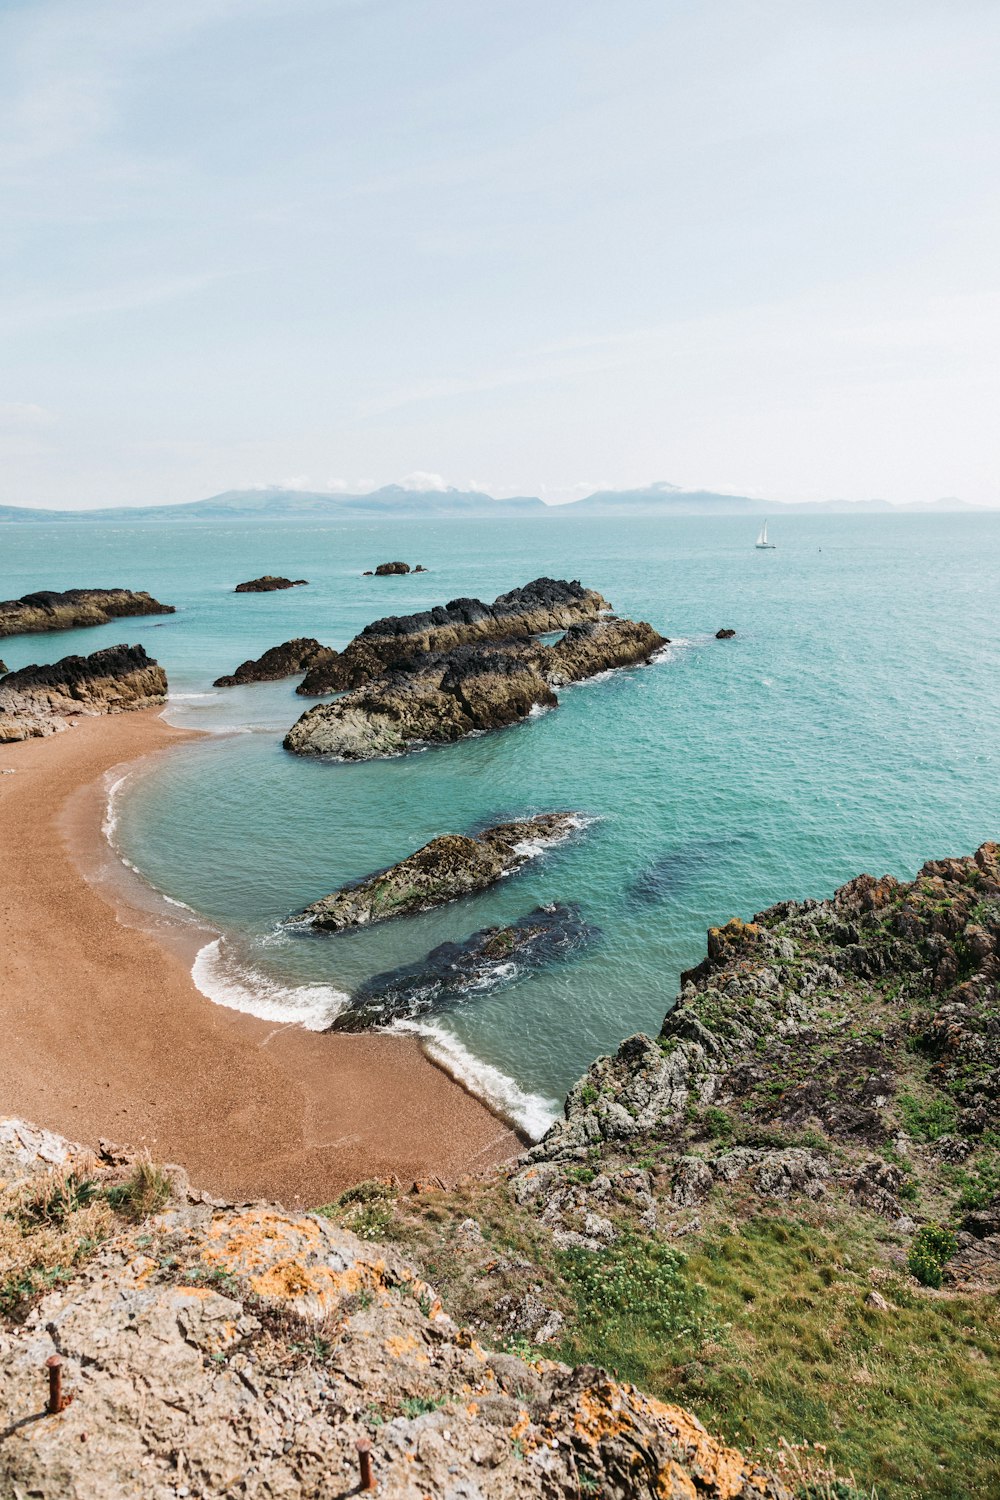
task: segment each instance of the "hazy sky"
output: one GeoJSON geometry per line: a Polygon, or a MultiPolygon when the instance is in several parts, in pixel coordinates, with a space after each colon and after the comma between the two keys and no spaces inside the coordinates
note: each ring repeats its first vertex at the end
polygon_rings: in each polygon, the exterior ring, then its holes
{"type": "Polygon", "coordinates": [[[0,502],[68,505],[186,500],[253,483],[360,489],[425,472],[457,485],[557,499],[659,479],[787,498],[1000,499],[1000,2],[992,0],[336,0],[0,0],[0,502]]]}

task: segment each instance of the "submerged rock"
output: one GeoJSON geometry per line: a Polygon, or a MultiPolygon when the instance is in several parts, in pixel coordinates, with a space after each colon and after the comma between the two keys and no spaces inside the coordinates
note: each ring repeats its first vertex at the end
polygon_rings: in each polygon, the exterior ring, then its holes
{"type": "Polygon", "coordinates": [[[31,665],[0,677],[0,743],[50,735],[67,727],[73,716],[117,713],[160,705],[166,700],[167,675],[155,661],[148,657],[142,646],[118,645],[85,657],[72,655],[48,665],[31,665]]]}
{"type": "Polygon", "coordinates": [[[15,599],[0,601],[0,636],[98,626],[117,618],[175,613],[174,607],[160,603],[147,592],[114,588],[110,589],[73,589],[62,592],[40,591],[15,599]]]}
{"type": "Polygon", "coordinates": [[[410,565],[401,561],[393,561],[377,565],[374,571],[374,575],[379,577],[401,575],[409,574],[411,570],[410,565]]]}
{"type": "Polygon", "coordinates": [[[310,672],[297,690],[302,696],[319,696],[360,686],[394,671],[412,671],[430,655],[439,655],[476,642],[523,640],[595,619],[609,606],[596,591],[584,589],[579,582],[541,578],[498,597],[491,605],[472,598],[460,598],[432,609],[402,616],[390,616],[372,622],[333,660],[310,672]]]}
{"type": "Polygon", "coordinates": [[[442,1011],[517,981],[527,969],[542,967],[570,956],[598,936],[598,929],[584,922],[576,905],[555,904],[538,908],[509,925],[483,928],[461,943],[447,942],[432,949],[423,960],[372,977],[356,990],[348,1007],[336,1016],[329,1029],[333,1031],[362,1031],[442,1011]]]}
{"type": "Polygon", "coordinates": [[[314,903],[294,918],[322,930],[339,930],[431,908],[484,889],[520,867],[537,852],[537,846],[564,838],[577,824],[572,813],[552,813],[494,826],[473,837],[444,834],[389,869],[343,888],[314,903]]]}
{"type": "Polygon", "coordinates": [[[337,654],[313,638],[296,638],[269,649],[259,658],[245,660],[233,673],[216,679],[213,685],[217,687],[239,685],[278,680],[308,669],[337,654]]]}
{"type": "Polygon", "coordinates": [[[291,580],[284,577],[273,575],[263,575],[259,578],[238,584],[233,591],[237,593],[259,593],[283,590],[308,584],[308,580],[303,579],[291,580]]]}
{"type": "Polygon", "coordinates": [[[400,754],[416,744],[446,744],[475,732],[499,729],[525,719],[534,709],[558,706],[552,685],[582,680],[606,670],[646,663],[666,642],[648,623],[605,619],[574,627],[553,647],[526,639],[463,647],[438,655],[429,655],[410,672],[395,672],[306,712],[285,736],[284,748],[301,755],[333,755],[351,761],[400,754]]]}

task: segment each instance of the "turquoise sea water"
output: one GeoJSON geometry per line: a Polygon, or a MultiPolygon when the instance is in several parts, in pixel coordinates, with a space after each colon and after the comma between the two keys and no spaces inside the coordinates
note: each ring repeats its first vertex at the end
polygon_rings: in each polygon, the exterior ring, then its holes
{"type": "Polygon", "coordinates": [[[154,776],[137,775],[117,790],[115,843],[157,889],[208,918],[223,936],[199,956],[195,978],[214,999],[319,1027],[363,978],[419,958],[433,946],[556,900],[575,902],[601,935],[570,960],[484,994],[433,1023],[428,1044],[462,1076],[534,1129],[592,1058],[639,1028],[656,1032],[684,969],[703,956],[706,926],[789,897],[823,896],[861,869],[910,876],[926,857],[968,850],[1000,832],[1000,517],[789,517],[771,525],[776,552],[755,551],[756,522],[736,518],[608,521],[554,515],[529,521],[256,526],[23,525],[0,530],[0,597],[48,586],[117,585],[145,588],[178,607],[177,615],[0,643],[8,666],[139,640],[169,671],[172,721],[215,731],[162,759],[154,776]],[[675,642],[656,664],[562,690],[560,708],[507,731],[389,761],[346,766],[301,760],[282,751],[281,734],[308,705],[289,682],[215,691],[211,680],[276,642],[306,634],[340,647],[370,619],[471,595],[488,598],[544,573],[600,588],[620,612],[648,619],[675,642]],[[301,937],[278,927],[283,916],[348,880],[395,861],[434,835],[533,812],[568,807],[590,820],[576,837],[490,892],[424,915],[334,937],[301,937]],[[235,596],[234,583],[266,571],[310,578],[310,587],[272,595],[235,596]],[[396,556],[428,566],[426,575],[364,579],[362,569],[396,556]],[[719,626],[736,627],[736,640],[716,642],[719,626]]]}

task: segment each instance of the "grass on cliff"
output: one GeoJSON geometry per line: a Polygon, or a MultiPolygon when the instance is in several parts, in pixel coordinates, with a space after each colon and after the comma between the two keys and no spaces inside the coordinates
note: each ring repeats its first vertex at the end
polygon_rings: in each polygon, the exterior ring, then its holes
{"type": "Polygon", "coordinates": [[[593,1318],[585,1305],[561,1351],[563,1358],[614,1365],[640,1386],[693,1409],[707,1427],[720,1430],[744,1451],[774,1449],[780,1439],[825,1444],[838,1473],[854,1472],[862,1489],[874,1485],[880,1500],[925,1496],[951,1500],[986,1500],[1000,1494],[1000,1386],[994,1376],[1000,1354],[1000,1307],[995,1296],[958,1297],[913,1291],[904,1277],[883,1271],[878,1280],[891,1311],[866,1307],[874,1255],[861,1236],[801,1219],[758,1217],[737,1232],[707,1235],[689,1254],[683,1273],[691,1286],[700,1284],[715,1327],[702,1342],[689,1336],[660,1342],[642,1318],[627,1342],[621,1320],[593,1318]]]}
{"type": "Polygon", "coordinates": [[[915,1288],[901,1259],[894,1271],[881,1221],[807,1205],[800,1212],[760,1213],[735,1229],[711,1226],[679,1243],[629,1233],[600,1255],[557,1251],[534,1215],[518,1208],[498,1183],[438,1194],[378,1201],[393,1236],[439,1291],[451,1315],[475,1328],[484,1343],[531,1357],[555,1355],[571,1364],[594,1363],[696,1414],[706,1427],[766,1461],[775,1461],[781,1443],[823,1445],[835,1473],[854,1476],[858,1493],[884,1500],[994,1500],[1000,1493],[1000,1301],[992,1295],[958,1296],[915,1288]],[[561,1342],[538,1348],[505,1330],[501,1315],[505,1296],[517,1298],[530,1291],[567,1317],[561,1342]],[[486,1241],[472,1250],[456,1230],[466,1215],[475,1219],[486,1241]],[[868,1308],[864,1300],[874,1287],[890,1304],[889,1312],[868,1308]]]}

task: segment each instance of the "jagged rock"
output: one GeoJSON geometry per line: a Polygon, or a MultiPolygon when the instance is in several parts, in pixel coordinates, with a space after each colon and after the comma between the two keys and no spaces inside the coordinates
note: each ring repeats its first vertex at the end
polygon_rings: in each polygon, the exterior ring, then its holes
{"type": "Polygon", "coordinates": [[[417,744],[447,744],[476,731],[496,730],[525,719],[533,709],[558,705],[551,685],[580,680],[611,668],[637,665],[648,661],[665,642],[648,624],[603,619],[570,630],[555,647],[521,641],[459,648],[429,659],[410,672],[396,672],[307,711],[285,736],[284,748],[302,755],[334,755],[349,761],[400,754],[417,744]]]}
{"type": "Polygon", "coordinates": [[[214,686],[223,687],[278,680],[311,668],[336,655],[335,651],[312,638],[295,638],[269,649],[256,659],[248,659],[238,666],[233,674],[222,676],[214,681],[214,686]]]}
{"type": "Polygon", "coordinates": [[[338,930],[425,910],[484,889],[523,866],[543,846],[566,838],[579,823],[572,813],[549,813],[492,827],[475,836],[441,835],[392,867],[340,889],[303,909],[292,921],[307,921],[310,926],[322,930],[338,930]]]}
{"type": "Polygon", "coordinates": [[[135,616],[175,613],[175,607],[161,604],[147,592],[113,588],[109,589],[73,589],[62,592],[40,591],[15,599],[0,601],[0,636],[95,626],[108,623],[113,619],[135,616]]]}
{"type": "Polygon", "coordinates": [[[736,633],[735,629],[729,628],[721,628],[716,632],[715,637],[718,640],[730,639],[735,637],[736,633]]]}
{"type": "Polygon", "coordinates": [[[883,1296],[876,1290],[872,1290],[865,1298],[865,1306],[877,1311],[890,1311],[889,1304],[883,1296]]]}
{"type": "Polygon", "coordinates": [[[477,1221],[470,1217],[461,1221],[456,1230],[456,1240],[465,1248],[477,1248],[485,1243],[482,1231],[477,1221]]]}
{"type": "Polygon", "coordinates": [[[3,675],[7,673],[9,669],[4,661],[0,658],[0,675],[3,675]]]}
{"type": "Polygon", "coordinates": [[[413,570],[414,573],[423,573],[428,571],[426,567],[417,563],[413,570]]]}
{"type": "Polygon", "coordinates": [[[0,678],[0,742],[18,741],[52,734],[68,727],[69,719],[76,716],[117,713],[160,705],[164,702],[168,685],[165,672],[140,646],[119,645],[85,656],[68,656],[50,665],[24,667],[0,678]]]}
{"type": "Polygon", "coordinates": [[[263,575],[258,578],[238,584],[233,591],[237,593],[262,593],[283,590],[308,584],[308,580],[302,579],[292,580],[281,576],[271,575],[263,575]]]}
{"type": "Polygon", "coordinates": [[[334,661],[328,661],[309,673],[297,691],[304,696],[318,696],[354,688],[396,671],[412,671],[430,656],[439,657],[459,647],[477,642],[523,640],[597,618],[609,606],[596,591],[584,589],[580,583],[542,578],[500,596],[491,605],[469,597],[452,600],[446,605],[408,615],[384,617],[369,624],[334,661]]]}
{"type": "Polygon", "coordinates": [[[677,1206],[686,1207],[692,1206],[703,1200],[714,1187],[715,1179],[711,1168],[707,1162],[697,1157],[686,1156],[680,1158],[676,1165],[671,1194],[672,1200],[677,1206]]]}
{"type": "Polygon", "coordinates": [[[596,931],[581,920],[576,906],[555,904],[541,907],[507,926],[483,928],[461,943],[447,942],[437,946],[423,960],[370,978],[355,990],[347,1007],[338,1013],[328,1029],[332,1031],[358,1031],[447,1009],[517,981],[527,969],[541,967],[570,956],[594,937],[596,931]]]}
{"type": "MultiPolygon", "coordinates": [[[[792,1500],[783,1482],[707,1433],[695,1418],[595,1369],[487,1353],[443,1312],[435,1294],[395,1247],[365,1242],[320,1216],[289,1214],[268,1205],[214,1209],[177,1192],[162,1214],[119,1232],[34,1307],[22,1324],[0,1324],[0,1401],[8,1440],[0,1445],[0,1493],[48,1500],[122,1500],[140,1494],[150,1500],[229,1493],[235,1483],[248,1500],[355,1492],[358,1478],[357,1440],[371,1438],[377,1492],[391,1500],[426,1496],[513,1500],[595,1491],[618,1500],[792,1500]],[[45,1415],[45,1360],[60,1353],[66,1408],[56,1416],[45,1415]]],[[[558,1338],[562,1315],[533,1292],[497,1299],[510,1327],[542,1343],[558,1338]]]]}
{"type": "Polygon", "coordinates": [[[377,565],[374,571],[374,576],[382,577],[386,576],[405,575],[410,573],[411,569],[409,564],[401,561],[393,561],[377,565]]]}

